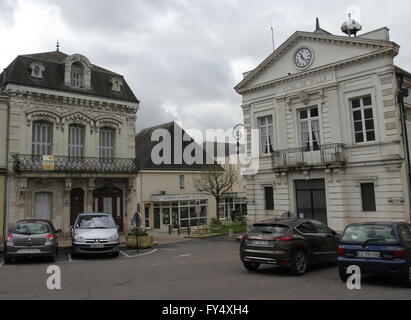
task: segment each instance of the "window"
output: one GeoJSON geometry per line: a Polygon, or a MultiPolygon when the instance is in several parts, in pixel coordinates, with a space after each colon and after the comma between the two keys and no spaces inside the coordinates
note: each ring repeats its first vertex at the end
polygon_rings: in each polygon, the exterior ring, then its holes
{"type": "Polygon", "coordinates": [[[76,157],[76,158],[85,156],[84,155],[84,148],[85,132],[85,128],[82,126],[76,126],[74,125],[69,127],[69,157],[76,157]]]}
{"type": "Polygon", "coordinates": [[[319,110],[318,107],[302,110],[299,113],[300,124],[301,140],[302,146],[305,151],[316,151],[320,150],[321,141],[320,134],[319,110]]]}
{"type": "Polygon", "coordinates": [[[375,192],[374,183],[363,183],[365,184],[361,184],[361,193],[362,201],[363,211],[368,212],[374,212],[376,211],[376,207],[375,192]]]}
{"type": "Polygon", "coordinates": [[[273,187],[266,187],[264,188],[265,194],[265,210],[270,210],[270,211],[274,210],[274,202],[273,187]]]}
{"type": "Polygon", "coordinates": [[[373,114],[372,100],[371,96],[361,97],[363,98],[352,99],[351,104],[353,115],[354,128],[355,142],[358,143],[371,142],[376,140],[374,121],[373,114]]]}
{"type": "Polygon", "coordinates": [[[184,175],[180,175],[179,177],[179,181],[180,189],[185,189],[185,177],[184,175]]]}
{"type": "Polygon", "coordinates": [[[52,131],[53,125],[50,123],[41,121],[37,121],[33,123],[32,138],[32,155],[52,155],[52,140],[53,135],[52,131]]]}
{"type": "Polygon", "coordinates": [[[261,152],[264,154],[268,154],[273,153],[274,149],[273,148],[274,144],[273,129],[273,123],[272,116],[266,116],[268,117],[264,117],[258,118],[258,126],[260,133],[261,152]]]}
{"type": "Polygon", "coordinates": [[[100,144],[99,152],[100,158],[108,159],[112,159],[114,157],[115,139],[115,130],[108,128],[101,128],[100,131],[99,146],[100,144]]]}
{"type": "Polygon", "coordinates": [[[296,228],[300,233],[307,234],[313,234],[317,233],[317,231],[312,223],[308,222],[305,222],[301,224],[296,228]]]}
{"type": "Polygon", "coordinates": [[[332,231],[329,227],[322,223],[318,222],[313,222],[313,224],[317,232],[318,233],[323,234],[327,234],[327,235],[332,233],[332,231]]]}
{"type": "Polygon", "coordinates": [[[81,63],[77,62],[76,62],[72,64],[71,71],[71,85],[74,87],[78,88],[82,88],[83,86],[83,67],[81,63]]]}
{"type": "Polygon", "coordinates": [[[411,226],[409,225],[402,225],[398,227],[402,238],[404,242],[408,243],[406,244],[411,244],[411,226]]]}

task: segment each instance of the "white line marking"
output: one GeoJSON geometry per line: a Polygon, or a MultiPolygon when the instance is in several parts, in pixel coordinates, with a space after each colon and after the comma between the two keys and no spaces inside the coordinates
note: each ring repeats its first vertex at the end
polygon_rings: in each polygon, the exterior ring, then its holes
{"type": "Polygon", "coordinates": [[[128,258],[130,258],[130,256],[124,252],[120,250],[121,253],[128,258]]]}
{"type": "Polygon", "coordinates": [[[192,256],[192,254],[185,254],[183,255],[182,255],[174,257],[175,259],[180,258],[192,256]]]}

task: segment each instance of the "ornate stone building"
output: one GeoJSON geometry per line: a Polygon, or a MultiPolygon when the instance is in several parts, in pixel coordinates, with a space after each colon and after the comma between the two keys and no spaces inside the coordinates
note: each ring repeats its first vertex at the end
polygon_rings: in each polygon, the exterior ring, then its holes
{"type": "Polygon", "coordinates": [[[12,225],[15,221],[25,218],[44,218],[52,220],[55,226],[64,230],[65,235],[69,234],[71,225],[79,212],[96,211],[112,213],[122,231],[126,231],[132,215],[136,210],[135,196],[136,192],[135,183],[137,173],[135,159],[135,123],[139,102],[122,76],[92,64],[85,56],[78,54],[68,55],[58,51],[18,56],[4,71],[0,76],[0,86],[7,95],[7,99],[0,100],[0,110],[8,110],[7,147],[0,150],[8,150],[8,171],[9,187],[7,225],[12,225]]]}
{"type": "MultiPolygon", "coordinates": [[[[244,98],[242,107],[246,129],[259,129],[260,135],[259,173],[247,177],[248,208],[250,222],[278,216],[287,211],[324,221],[337,230],[342,230],[346,224],[358,221],[388,220],[401,221],[410,220],[410,201],[409,158],[406,153],[407,140],[405,130],[411,122],[402,121],[402,112],[397,99],[401,80],[409,87],[410,74],[396,67],[393,59],[399,52],[399,45],[390,40],[388,28],[383,28],[353,37],[332,34],[321,28],[318,22],[315,32],[296,32],[255,69],[244,74],[244,79],[234,88],[244,98]]],[[[251,143],[250,131],[247,143],[251,143]]]]}

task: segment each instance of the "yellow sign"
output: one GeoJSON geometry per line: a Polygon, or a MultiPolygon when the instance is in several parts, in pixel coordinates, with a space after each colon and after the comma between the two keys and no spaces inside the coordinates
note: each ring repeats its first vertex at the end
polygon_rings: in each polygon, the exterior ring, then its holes
{"type": "Polygon", "coordinates": [[[53,171],[54,169],[54,156],[43,156],[43,163],[42,161],[43,166],[43,170],[48,171],[53,171]]]}

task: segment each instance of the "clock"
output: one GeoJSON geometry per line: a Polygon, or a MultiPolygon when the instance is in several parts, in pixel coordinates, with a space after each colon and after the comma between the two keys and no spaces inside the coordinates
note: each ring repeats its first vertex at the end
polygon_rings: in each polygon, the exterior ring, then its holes
{"type": "Polygon", "coordinates": [[[294,57],[294,62],[298,69],[299,68],[304,68],[308,67],[311,63],[313,58],[313,55],[310,49],[306,48],[300,48],[296,53],[294,57]]]}

